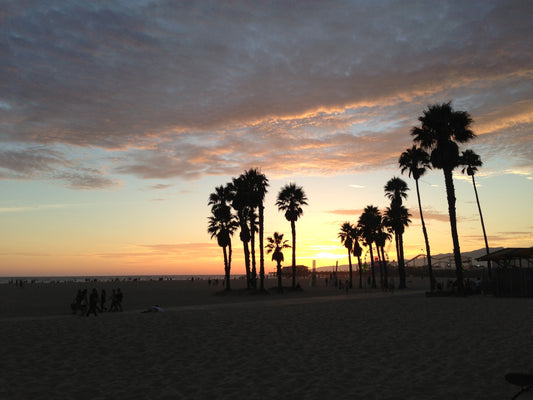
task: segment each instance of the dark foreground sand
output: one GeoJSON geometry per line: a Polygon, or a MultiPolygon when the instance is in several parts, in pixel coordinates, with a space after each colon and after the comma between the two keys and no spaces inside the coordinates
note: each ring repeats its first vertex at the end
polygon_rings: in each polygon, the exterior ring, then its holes
{"type": "Polygon", "coordinates": [[[51,284],[30,288],[0,287],[0,399],[509,399],[516,390],[502,378],[509,371],[532,372],[533,338],[533,299],[511,299],[477,296],[465,298],[426,298],[421,290],[388,293],[354,290],[348,295],[331,288],[306,289],[301,293],[264,296],[214,296],[220,288],[208,288],[206,282],[132,282],[120,285],[125,294],[125,312],[86,317],[68,315],[68,305],[76,292],[72,284],[51,284]],[[167,309],[162,313],[140,313],[141,309],[158,302],[167,309]]]}

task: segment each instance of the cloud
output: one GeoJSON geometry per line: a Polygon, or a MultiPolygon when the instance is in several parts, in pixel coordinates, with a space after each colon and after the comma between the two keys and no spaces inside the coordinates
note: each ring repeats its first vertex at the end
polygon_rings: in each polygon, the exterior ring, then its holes
{"type": "Polygon", "coordinates": [[[29,146],[19,145],[17,147],[0,152],[0,179],[25,180],[33,179],[58,181],[62,182],[65,186],[76,189],[106,189],[120,185],[117,180],[107,177],[102,169],[88,167],[86,162],[82,160],[71,159],[65,152],[42,146],[29,146]]]}
{"type": "Polygon", "coordinates": [[[351,216],[356,215],[358,216],[362,214],[364,210],[362,209],[350,209],[344,210],[338,209],[340,210],[332,210],[327,212],[333,214],[338,215],[342,215],[351,216]]]}
{"type": "Polygon", "coordinates": [[[154,184],[156,185],[152,185],[151,188],[157,190],[163,190],[172,187],[172,185],[166,184],[154,184]]]}
{"type": "MultiPolygon", "coordinates": [[[[449,223],[449,214],[447,213],[439,212],[432,209],[423,209],[423,213],[424,219],[425,221],[429,220],[433,220],[441,222],[445,222],[449,223]]],[[[411,209],[413,210],[409,210],[412,215],[412,219],[420,219],[420,213],[418,209],[411,209]]],[[[464,218],[460,219],[464,221],[464,218]]]]}
{"type": "MultiPolygon", "coordinates": [[[[4,83],[0,101],[0,141],[34,146],[105,149],[116,162],[105,174],[97,165],[84,165],[85,170],[55,174],[58,180],[73,188],[109,188],[117,185],[117,179],[106,174],[125,174],[147,179],[196,179],[204,175],[233,174],[250,165],[260,165],[277,175],[300,173],[319,175],[354,173],[396,164],[398,154],[411,144],[409,130],[428,103],[453,99],[456,107],[472,111],[480,135],[478,142],[487,160],[508,153],[509,167],[532,168],[533,133],[531,111],[533,58],[529,6],[523,2],[491,0],[456,4],[384,1],[332,3],[286,2],[247,3],[146,1],[102,3],[80,1],[45,3],[36,0],[5,5],[0,26],[0,81],[4,83]]],[[[69,158],[67,150],[60,153],[42,153],[28,164],[9,165],[9,154],[4,154],[3,179],[35,179],[59,169],[69,158]]]]}

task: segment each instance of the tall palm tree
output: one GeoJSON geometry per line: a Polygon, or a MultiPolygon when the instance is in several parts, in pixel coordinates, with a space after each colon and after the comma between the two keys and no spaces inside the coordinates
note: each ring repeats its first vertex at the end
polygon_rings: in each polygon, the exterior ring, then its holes
{"type": "Polygon", "coordinates": [[[401,215],[401,208],[403,204],[403,199],[407,199],[407,192],[409,189],[407,183],[399,177],[392,177],[386,184],[384,188],[385,196],[391,200],[390,208],[386,211],[387,223],[395,235],[398,260],[399,274],[400,281],[399,286],[400,289],[406,287],[405,262],[403,248],[403,235],[404,227],[398,220],[401,215]]]}
{"type": "Polygon", "coordinates": [[[277,265],[277,270],[278,290],[281,294],[283,292],[282,277],[282,269],[281,264],[284,260],[284,256],[282,250],[291,247],[287,242],[289,240],[283,240],[283,234],[279,234],[278,232],[274,232],[273,237],[267,237],[268,244],[266,245],[267,253],[268,254],[272,253],[272,261],[276,261],[277,265]]]}
{"type": "Polygon", "coordinates": [[[375,271],[374,263],[373,244],[375,241],[377,233],[381,224],[382,217],[377,207],[370,205],[365,208],[358,221],[358,229],[364,242],[362,243],[369,247],[371,260],[372,283],[371,284],[372,288],[376,288],[375,271]]]}
{"type": "Polygon", "coordinates": [[[348,250],[349,272],[349,287],[352,288],[353,286],[353,273],[351,256],[353,252],[354,244],[354,236],[356,240],[356,228],[349,222],[345,222],[341,225],[341,229],[338,236],[344,246],[348,250]]]}
{"type": "MultiPolygon", "coordinates": [[[[259,240],[260,262],[260,289],[264,291],[264,277],[265,279],[264,261],[264,199],[267,192],[268,180],[265,175],[260,172],[258,168],[252,168],[244,173],[244,178],[248,183],[251,195],[251,204],[254,209],[258,209],[259,225],[259,240]]],[[[252,279],[255,288],[256,285],[256,275],[254,272],[255,268],[252,268],[252,279]]],[[[252,231],[254,230],[253,223],[251,223],[252,231]]],[[[253,265],[255,267],[255,261],[253,265]]]]}
{"type": "MultiPolygon", "coordinates": [[[[463,175],[465,172],[472,178],[472,182],[475,194],[483,232],[486,251],[487,256],[489,256],[489,247],[485,227],[481,209],[476,185],[474,176],[480,166],[481,167],[483,165],[480,156],[471,150],[467,150],[462,153],[460,160],[460,164],[465,167],[462,170],[463,175]]],[[[491,270],[491,263],[488,259],[488,275],[490,279],[492,275],[491,270]]]]}
{"type": "Polygon", "coordinates": [[[296,186],[293,182],[282,187],[277,198],[276,205],[279,211],[285,211],[285,218],[291,223],[292,243],[292,285],[293,289],[296,288],[296,232],[295,223],[303,213],[302,206],[307,205],[308,200],[302,187],[296,186]]]}
{"type": "Polygon", "coordinates": [[[251,288],[250,250],[249,244],[252,237],[249,225],[250,219],[250,213],[253,211],[251,205],[249,189],[243,175],[242,175],[237,178],[233,178],[232,182],[228,185],[232,195],[232,207],[237,211],[237,221],[240,227],[240,238],[243,244],[243,248],[245,261],[245,266],[247,289],[251,288]]]}
{"type": "Polygon", "coordinates": [[[447,103],[430,105],[418,119],[421,123],[420,127],[414,127],[411,132],[414,137],[414,141],[419,144],[422,148],[430,153],[430,159],[432,167],[443,170],[445,179],[452,240],[457,280],[457,286],[460,293],[464,292],[464,287],[461,254],[457,229],[456,204],[455,191],[453,181],[453,171],[459,164],[459,143],[466,143],[476,136],[470,128],[473,120],[467,111],[456,111],[452,108],[451,101],[447,103]]]}
{"type": "Polygon", "coordinates": [[[408,172],[408,176],[413,178],[415,180],[420,217],[421,221],[426,250],[426,255],[428,267],[428,272],[430,280],[430,291],[434,291],[436,283],[434,276],[432,267],[430,246],[422,209],[419,186],[419,180],[426,172],[431,167],[428,153],[421,148],[414,145],[409,149],[400,154],[399,163],[401,169],[401,173],[408,172]]]}
{"type": "Polygon", "coordinates": [[[235,231],[238,225],[229,205],[231,198],[229,187],[220,186],[215,189],[215,192],[210,194],[208,204],[212,206],[211,210],[212,214],[208,219],[208,231],[211,235],[211,238],[216,237],[218,245],[223,248],[225,274],[226,290],[230,291],[230,277],[232,254],[231,237],[235,231]]]}
{"type": "Polygon", "coordinates": [[[384,226],[388,227],[390,231],[394,233],[395,237],[397,256],[398,260],[399,284],[400,289],[406,288],[406,279],[404,255],[403,236],[405,229],[409,224],[412,221],[409,219],[410,215],[406,207],[393,202],[390,207],[387,207],[384,214],[384,220],[383,222],[384,226]]]}

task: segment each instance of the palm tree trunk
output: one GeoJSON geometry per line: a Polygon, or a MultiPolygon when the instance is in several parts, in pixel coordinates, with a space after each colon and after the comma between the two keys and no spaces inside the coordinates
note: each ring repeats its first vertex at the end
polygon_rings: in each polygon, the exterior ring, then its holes
{"type": "MultiPolygon", "coordinates": [[[[474,175],[472,175],[472,180],[476,198],[478,208],[484,237],[486,252],[487,256],[489,256],[490,250],[489,252],[489,247],[486,232],[483,218],[479,200],[476,186],[474,178],[474,175]]],[[[491,262],[489,258],[487,261],[488,273],[489,280],[492,276],[491,267],[491,262]]]]}
{"type": "Polygon", "coordinates": [[[228,256],[226,248],[224,245],[223,250],[224,259],[225,273],[226,289],[227,291],[231,290],[230,283],[230,265],[228,261],[228,256]]]}
{"type": "Polygon", "coordinates": [[[397,257],[398,271],[398,275],[400,278],[401,274],[400,272],[401,270],[401,255],[399,247],[399,243],[398,234],[395,232],[394,231],[395,241],[396,253],[397,257]]]}
{"type": "Polygon", "coordinates": [[[383,289],[384,287],[384,280],[383,265],[382,258],[379,247],[376,243],[376,249],[378,257],[379,263],[380,282],[380,288],[383,289]]]}
{"type": "Polygon", "coordinates": [[[292,288],[295,289],[296,287],[296,236],[295,221],[291,221],[292,242],[292,288]]]}
{"type": "Polygon", "coordinates": [[[282,274],[282,269],[281,262],[278,262],[277,265],[277,274],[278,288],[278,292],[283,293],[282,274]]]}
{"type": "Polygon", "coordinates": [[[361,258],[360,256],[356,257],[358,258],[359,276],[359,288],[361,289],[363,288],[362,279],[362,265],[361,258]]]}
{"type": "Polygon", "coordinates": [[[369,244],[369,245],[371,261],[371,265],[372,281],[371,286],[372,288],[376,288],[375,271],[374,264],[374,260],[372,247],[372,243],[369,244]]]}
{"type": "Polygon", "coordinates": [[[443,169],[445,178],[447,197],[452,239],[453,243],[453,249],[455,265],[456,269],[457,285],[458,292],[462,294],[464,290],[462,263],[457,227],[456,208],[455,209],[456,200],[454,187],[452,169],[447,168],[443,169]]]}
{"type": "Polygon", "coordinates": [[[399,232],[398,237],[398,246],[400,253],[400,259],[401,261],[399,265],[399,284],[398,288],[401,289],[405,289],[406,287],[406,279],[405,262],[403,244],[403,234],[399,232]]]}
{"type": "Polygon", "coordinates": [[[263,291],[264,289],[265,270],[264,267],[264,212],[264,208],[262,202],[259,207],[259,232],[260,254],[260,290],[263,291]]]}
{"type": "Polygon", "coordinates": [[[253,219],[251,221],[251,261],[252,267],[251,265],[250,287],[255,288],[256,286],[255,282],[256,280],[256,264],[255,243],[255,225],[253,219]]]}
{"type": "Polygon", "coordinates": [[[387,263],[385,257],[384,246],[381,246],[381,251],[383,264],[384,276],[384,287],[387,288],[388,288],[388,272],[387,263]]]}
{"type": "Polygon", "coordinates": [[[353,286],[353,271],[352,266],[351,255],[350,250],[352,249],[348,249],[349,267],[349,284],[350,290],[353,286]]]}
{"type": "MultiPolygon", "coordinates": [[[[243,242],[243,248],[245,260],[245,267],[246,277],[247,289],[250,289],[250,273],[251,275],[250,266],[250,252],[248,240],[243,240],[241,237],[241,241],[243,242]]],[[[241,233],[243,230],[243,225],[245,230],[246,228],[247,230],[246,222],[244,222],[244,226],[242,223],[241,226],[241,233]]]]}
{"type": "Polygon", "coordinates": [[[419,188],[418,179],[415,180],[416,186],[419,210],[422,227],[425,243],[426,251],[426,255],[428,266],[428,270],[430,282],[430,290],[432,293],[435,289],[436,282],[434,276],[432,268],[430,248],[429,242],[424,219],[423,214],[421,203],[419,188]]]}

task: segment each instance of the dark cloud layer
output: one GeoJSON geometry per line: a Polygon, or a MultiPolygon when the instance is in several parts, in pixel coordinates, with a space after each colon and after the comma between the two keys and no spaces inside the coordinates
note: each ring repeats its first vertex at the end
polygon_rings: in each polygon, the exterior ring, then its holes
{"type": "Polygon", "coordinates": [[[197,178],[206,174],[231,173],[249,165],[261,165],[280,174],[295,171],[316,174],[354,172],[393,163],[410,141],[408,131],[428,103],[453,99],[457,108],[469,110],[479,125],[480,144],[489,156],[513,153],[519,168],[531,169],[533,74],[533,7],[529,1],[468,1],[420,2],[416,1],[254,2],[245,3],[212,1],[184,2],[140,1],[114,2],[61,1],[51,2],[28,1],[3,4],[0,16],[0,141],[26,149],[47,145],[31,156],[4,151],[0,155],[0,175],[5,178],[40,178],[43,172],[67,181],[71,187],[110,187],[116,179],[104,174],[131,174],[143,178],[197,178]],[[68,151],[57,151],[57,145],[106,149],[116,162],[106,173],[93,163],[76,172],[62,170],[70,158],[68,151]]]}

